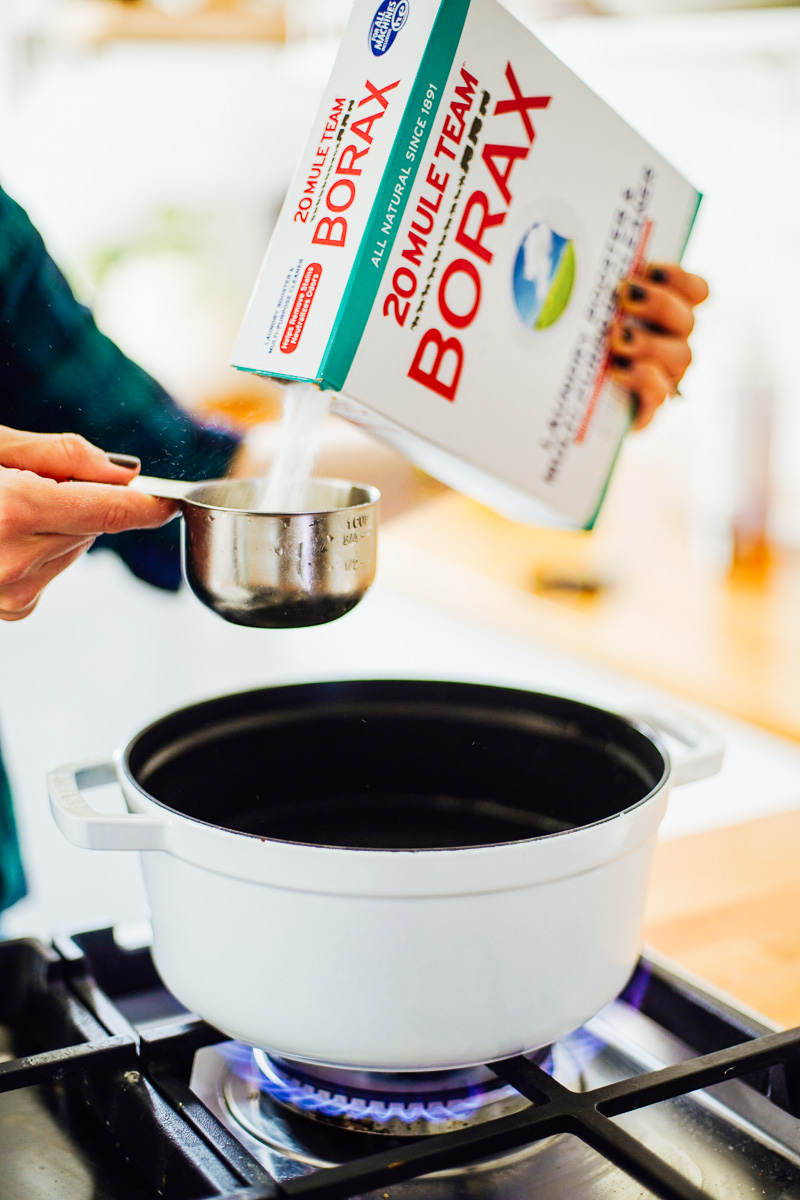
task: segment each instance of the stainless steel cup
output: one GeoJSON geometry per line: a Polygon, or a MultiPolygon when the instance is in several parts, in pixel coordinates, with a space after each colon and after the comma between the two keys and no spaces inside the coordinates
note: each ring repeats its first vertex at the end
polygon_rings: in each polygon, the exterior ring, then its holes
{"type": "Polygon", "coordinates": [[[206,606],[232,623],[263,628],[291,628],[323,624],[346,614],[361,600],[375,577],[379,491],[371,486],[351,481],[321,478],[310,481],[306,496],[306,511],[295,513],[263,513],[254,508],[263,481],[226,479],[192,483],[139,476],[128,486],[144,493],[180,501],[183,519],[182,556],[183,573],[189,588],[206,606]]]}

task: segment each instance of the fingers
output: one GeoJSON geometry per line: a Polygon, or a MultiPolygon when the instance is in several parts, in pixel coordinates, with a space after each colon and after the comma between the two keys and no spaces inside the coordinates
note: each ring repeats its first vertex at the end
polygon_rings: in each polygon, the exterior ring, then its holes
{"type": "Polygon", "coordinates": [[[662,286],[652,286],[642,282],[628,280],[619,289],[618,307],[622,313],[662,332],[684,338],[688,337],[694,326],[694,317],[692,306],[682,294],[662,286]]]}
{"type": "Polygon", "coordinates": [[[94,539],[87,539],[69,551],[53,557],[40,567],[30,571],[17,580],[0,585],[0,619],[7,622],[20,620],[31,614],[38,603],[43,590],[55,577],[69,566],[87,550],[94,539]]]}
{"type": "Polygon", "coordinates": [[[178,510],[177,503],[101,483],[65,482],[59,483],[30,472],[0,469],[0,545],[9,544],[15,538],[40,534],[60,534],[82,537],[95,537],[102,533],[116,533],[135,528],[155,528],[167,522],[178,510]]]}
{"type": "Polygon", "coordinates": [[[14,586],[45,567],[52,561],[56,561],[73,552],[83,553],[94,541],[94,537],[34,534],[18,536],[6,539],[0,561],[0,589],[14,586]]]}
{"type": "Polygon", "coordinates": [[[43,588],[59,573],[85,552],[99,532],[117,533],[129,528],[155,527],[170,519],[177,509],[177,504],[101,483],[59,483],[28,471],[0,467],[0,620],[19,620],[33,611],[43,588]]]}
{"type": "Polygon", "coordinates": [[[674,394],[692,359],[688,341],[694,327],[694,308],[708,297],[709,290],[705,280],[684,270],[676,264],[650,263],[643,274],[624,281],[618,289],[618,316],[609,330],[610,379],[630,394],[635,413],[632,428],[639,429],[645,427],[668,395],[674,394]]]}
{"type": "Polygon", "coordinates": [[[649,424],[658,408],[664,401],[672,389],[672,383],[661,364],[652,360],[633,362],[629,367],[622,369],[612,363],[610,379],[619,386],[629,392],[633,410],[632,429],[639,430],[649,424]]]}
{"type": "Polygon", "coordinates": [[[31,562],[31,567],[37,569],[44,566],[50,562],[61,558],[75,550],[82,552],[88,549],[96,539],[92,536],[74,536],[58,534],[40,535],[35,535],[36,545],[36,559],[31,562]]]}
{"type": "Polygon", "coordinates": [[[624,370],[635,361],[653,360],[662,367],[667,377],[676,385],[684,375],[691,362],[692,354],[686,339],[651,332],[629,321],[621,321],[612,326],[609,337],[609,348],[615,360],[612,365],[624,370]]]}
{"type": "Polygon", "coordinates": [[[93,536],[103,533],[117,533],[132,529],[156,528],[166,523],[179,511],[179,505],[175,502],[100,483],[79,483],[68,482],[52,484],[41,510],[41,532],[93,536]]]}
{"type": "Polygon", "coordinates": [[[155,528],[167,522],[178,510],[177,503],[127,490],[125,486],[139,472],[139,459],[109,455],[77,435],[38,435],[0,426],[0,621],[21,620],[33,611],[45,586],[87,550],[97,535],[139,528],[155,528]]]}
{"type": "Polygon", "coordinates": [[[0,466],[31,471],[41,476],[56,480],[79,480],[113,484],[124,484],[129,482],[139,470],[139,460],[129,456],[111,456],[77,434],[39,434],[15,430],[0,425],[0,466]],[[112,459],[123,460],[123,465],[112,459]],[[130,463],[124,464],[126,457],[130,463]]]}
{"type": "Polygon", "coordinates": [[[687,272],[677,264],[649,263],[645,270],[645,276],[648,281],[658,285],[663,285],[676,291],[693,307],[703,302],[708,298],[709,290],[707,282],[700,276],[687,272]]]}

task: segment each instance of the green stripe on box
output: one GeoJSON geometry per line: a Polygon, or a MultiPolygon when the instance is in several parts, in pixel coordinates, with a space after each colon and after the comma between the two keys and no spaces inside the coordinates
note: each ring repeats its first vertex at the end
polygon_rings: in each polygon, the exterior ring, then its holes
{"type": "Polygon", "coordinates": [[[402,117],[359,247],[322,361],[321,387],[340,391],[351,367],[371,311],[417,175],[452,65],[470,5],[470,0],[443,0],[435,21],[402,117]],[[400,169],[408,166],[406,154],[427,90],[434,85],[437,93],[400,199],[397,205],[391,234],[381,235],[393,194],[400,179],[400,169]],[[371,262],[379,240],[387,241],[377,267],[371,262]]]}
{"type": "Polygon", "coordinates": [[[692,231],[694,227],[703,197],[703,193],[698,192],[695,188],[696,194],[696,203],[690,220],[688,226],[682,247],[678,256],[678,261],[681,261],[685,253],[692,231]]]}

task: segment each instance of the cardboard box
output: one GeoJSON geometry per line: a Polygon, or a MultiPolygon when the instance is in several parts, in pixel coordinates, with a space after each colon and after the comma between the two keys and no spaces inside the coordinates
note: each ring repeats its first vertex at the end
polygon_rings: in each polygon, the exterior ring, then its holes
{"type": "Polygon", "coordinates": [[[614,287],[644,258],[679,260],[699,205],[699,193],[495,0],[365,0],[356,1],[326,92],[266,254],[234,351],[234,366],[284,379],[309,380],[335,392],[334,410],[368,428],[436,477],[518,519],[591,527],[631,417],[629,399],[607,382],[606,330],[615,310],[614,287]]]}

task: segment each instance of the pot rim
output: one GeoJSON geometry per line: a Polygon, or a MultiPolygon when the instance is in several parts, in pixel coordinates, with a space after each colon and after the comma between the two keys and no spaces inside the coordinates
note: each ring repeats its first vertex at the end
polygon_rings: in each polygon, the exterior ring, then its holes
{"type": "Polygon", "coordinates": [[[244,483],[260,484],[264,481],[254,479],[232,480],[227,478],[200,481],[191,486],[180,503],[211,513],[223,513],[252,518],[258,517],[274,520],[285,520],[318,516],[327,516],[357,512],[374,507],[379,503],[381,496],[380,492],[376,487],[359,481],[340,478],[315,476],[311,481],[312,484],[338,485],[343,487],[358,488],[366,494],[367,498],[357,504],[340,506],[336,508],[310,508],[299,511],[287,511],[265,512],[261,510],[242,508],[211,504],[194,498],[194,492],[219,484],[244,483]]]}
{"type": "MultiPolygon", "coordinates": [[[[672,771],[672,761],[668,750],[655,729],[640,717],[630,717],[566,696],[503,685],[439,679],[362,677],[357,679],[312,681],[262,686],[193,702],[154,719],[120,746],[114,756],[117,770],[138,793],[156,807],[173,817],[210,831],[277,847],[293,847],[304,852],[352,855],[417,858],[432,854],[463,855],[543,843],[587,833],[629,816],[644,807],[667,787],[672,771]],[[515,695],[558,702],[576,710],[616,722],[642,736],[660,755],[663,766],[657,782],[636,802],[597,820],[566,829],[540,834],[532,837],[462,846],[391,849],[332,845],[277,838],[238,830],[182,812],[152,795],[132,773],[130,758],[140,741],[165,722],[234,698],[279,692],[296,694],[307,689],[343,686],[366,686],[378,683],[385,687],[415,684],[468,690],[475,693],[515,695]]],[[[460,711],[469,711],[466,705],[460,711]]]]}

